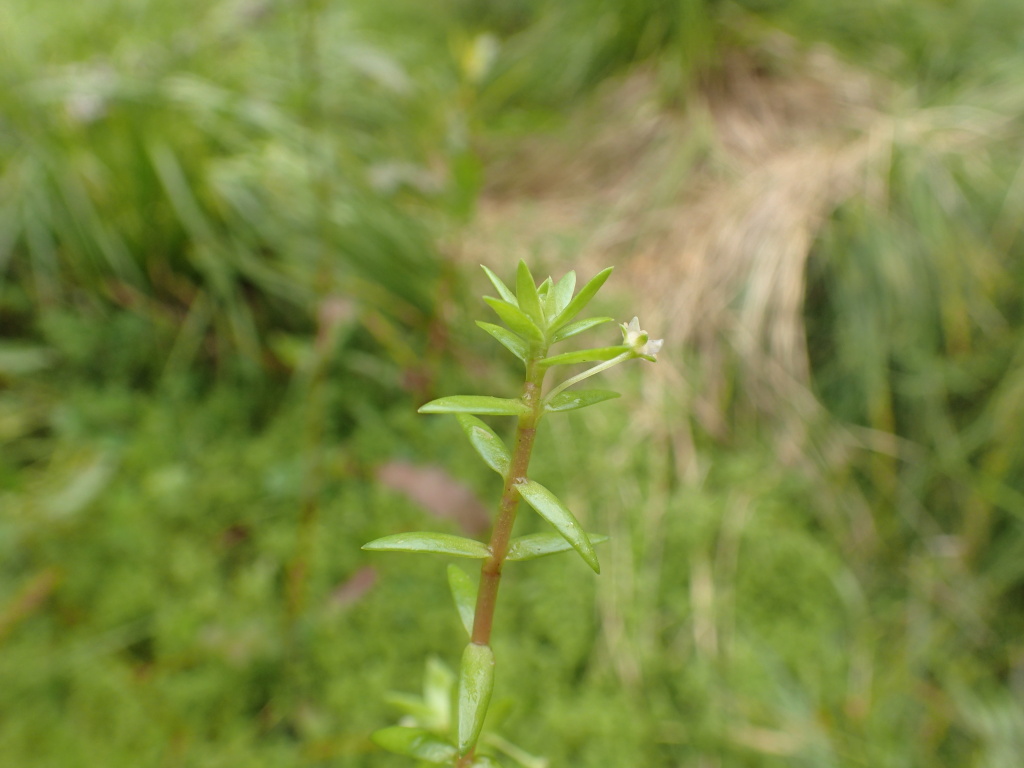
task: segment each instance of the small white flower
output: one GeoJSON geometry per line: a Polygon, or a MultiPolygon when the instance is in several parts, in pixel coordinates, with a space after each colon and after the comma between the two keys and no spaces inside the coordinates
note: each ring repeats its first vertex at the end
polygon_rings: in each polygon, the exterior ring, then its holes
{"type": "Polygon", "coordinates": [[[619,324],[623,335],[623,345],[626,349],[610,359],[606,360],[587,370],[568,379],[552,389],[545,398],[545,402],[549,402],[556,396],[568,388],[589,377],[632,359],[641,358],[653,362],[657,362],[656,357],[663,344],[663,340],[650,340],[648,333],[640,328],[638,317],[634,317],[628,324],[619,324]]]}
{"type": "Polygon", "coordinates": [[[638,318],[636,316],[627,324],[619,324],[622,332],[624,345],[630,347],[634,355],[656,363],[656,357],[663,344],[663,340],[650,340],[648,332],[641,329],[638,318]]]}

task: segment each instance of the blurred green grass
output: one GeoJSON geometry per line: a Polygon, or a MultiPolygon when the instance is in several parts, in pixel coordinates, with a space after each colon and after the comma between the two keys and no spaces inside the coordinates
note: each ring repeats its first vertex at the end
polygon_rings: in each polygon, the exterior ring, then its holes
{"type": "MultiPolygon", "coordinates": [[[[481,205],[518,195],[537,209],[583,161],[613,181],[648,150],[650,114],[706,122],[665,161],[645,158],[638,206],[745,180],[706,104],[729,91],[735,59],[752,60],[763,85],[800,77],[800,58],[828,46],[849,67],[883,84],[870,106],[885,119],[841,126],[840,132],[873,141],[864,182],[815,221],[796,277],[807,380],[765,388],[787,361],[735,341],[732,315],[774,288],[744,272],[725,312],[701,317],[703,335],[673,340],[659,365],[615,380],[628,394],[590,418],[551,422],[540,438],[535,471],[595,528],[612,534],[597,582],[570,557],[510,571],[498,618],[499,692],[514,699],[504,731],[557,766],[1016,766],[1024,746],[1024,385],[1024,250],[1020,159],[1024,153],[1024,6],[1011,0],[867,2],[444,2],[108,2],[81,4],[11,0],[0,8],[0,620],[0,754],[13,766],[393,765],[366,736],[395,717],[382,694],[416,688],[427,653],[455,662],[458,627],[437,561],[366,556],[359,544],[399,529],[448,526],[378,479],[379,465],[397,459],[444,466],[485,500],[496,492],[451,423],[413,414],[430,392],[514,388],[512,372],[459,323],[484,311],[462,298],[484,286],[464,269],[481,205]],[[604,114],[603,90],[639,72],[654,81],[654,103],[627,115],[604,114]],[[641,140],[602,141],[605,120],[613,131],[639,124],[641,140]],[[490,70],[473,69],[487,42],[500,44],[490,70]]],[[[525,250],[555,268],[569,267],[612,202],[596,192],[589,217],[572,218],[554,248],[527,224],[485,245],[488,262],[509,264],[525,250]]],[[[620,231],[599,258],[630,257],[647,232],[620,231]]],[[[655,261],[664,286],[685,278],[669,250],[655,261]]],[[[611,315],[649,310],[606,298],[611,315]]]]}

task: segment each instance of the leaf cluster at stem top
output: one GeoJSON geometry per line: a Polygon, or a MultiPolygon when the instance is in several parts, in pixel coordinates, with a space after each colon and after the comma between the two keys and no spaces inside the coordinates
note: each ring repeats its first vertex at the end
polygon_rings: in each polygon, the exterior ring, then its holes
{"type": "Polygon", "coordinates": [[[610,275],[612,268],[601,270],[574,295],[576,272],[570,271],[556,283],[549,277],[537,285],[527,265],[519,261],[514,292],[485,265],[484,270],[501,298],[483,297],[505,325],[477,321],[478,325],[519,358],[527,368],[527,384],[522,397],[515,399],[467,395],[444,397],[430,402],[418,409],[422,413],[456,413],[531,417],[534,426],[545,413],[565,411],[589,406],[617,396],[614,392],[603,390],[576,390],[571,394],[564,392],[587,378],[628,360],[640,358],[655,362],[662,340],[651,340],[635,318],[628,324],[620,324],[624,340],[622,344],[548,355],[550,346],[611,320],[610,316],[573,320],[591,300],[610,275]],[[561,382],[543,397],[539,397],[546,371],[553,366],[595,362],[598,364],[561,382]]]}
{"type": "Polygon", "coordinates": [[[484,271],[498,293],[498,298],[485,296],[484,300],[494,311],[506,327],[481,322],[477,323],[524,362],[545,357],[550,346],[613,319],[606,317],[592,318],[570,323],[593,298],[612,272],[611,266],[596,274],[575,296],[576,274],[571,270],[556,283],[549,276],[538,286],[525,262],[521,260],[516,271],[515,293],[496,275],[485,266],[484,271]]]}

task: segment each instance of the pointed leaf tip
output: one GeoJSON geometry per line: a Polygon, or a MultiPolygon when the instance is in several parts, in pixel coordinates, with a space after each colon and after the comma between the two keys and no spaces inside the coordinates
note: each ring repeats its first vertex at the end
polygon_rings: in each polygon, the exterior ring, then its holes
{"type": "Polygon", "coordinates": [[[544,325],[544,317],[536,284],[534,279],[525,261],[520,260],[517,270],[516,285],[516,291],[519,308],[532,320],[539,326],[544,325]]]}
{"type": "Polygon", "coordinates": [[[488,333],[525,364],[530,356],[530,345],[527,341],[511,331],[501,326],[494,324],[481,321],[476,321],[476,325],[488,333]]]}
{"type": "Polygon", "coordinates": [[[552,525],[555,529],[580,555],[583,559],[596,573],[600,573],[600,565],[589,538],[577,520],[563,503],[547,488],[532,480],[525,479],[515,484],[522,498],[526,500],[534,510],[552,525]]]}
{"type": "Polygon", "coordinates": [[[557,394],[557,395],[544,403],[544,407],[547,412],[563,412],[582,408],[620,397],[620,393],[608,390],[592,389],[570,390],[557,394]]]}
{"type": "Polygon", "coordinates": [[[490,556],[490,549],[482,542],[454,535],[434,532],[409,532],[382,537],[363,545],[361,549],[369,551],[395,551],[416,553],[441,554],[457,557],[483,559],[490,556]]]}
{"type": "Polygon", "coordinates": [[[488,466],[504,478],[507,474],[511,460],[510,454],[505,444],[501,439],[491,428],[478,418],[467,414],[457,414],[456,418],[473,447],[488,466]]]}
{"type": "Polygon", "coordinates": [[[498,292],[501,299],[513,305],[518,307],[518,303],[516,297],[501,279],[491,270],[486,265],[481,265],[481,267],[492,284],[498,292]]]}
{"type": "Polygon", "coordinates": [[[551,313],[548,318],[552,320],[560,314],[568,305],[571,300],[576,282],[576,276],[575,271],[570,270],[555,284],[553,288],[549,293],[551,313]]]}
{"type": "Polygon", "coordinates": [[[551,336],[551,342],[556,343],[567,339],[577,335],[597,326],[613,321],[612,317],[595,317],[569,323],[563,326],[551,336]]]}
{"type": "MultiPolygon", "coordinates": [[[[521,536],[511,540],[506,560],[515,562],[530,560],[572,550],[572,545],[558,533],[538,533],[521,536]]],[[[592,544],[596,545],[608,541],[609,537],[605,535],[588,533],[588,538],[592,544]]]]}
{"type": "Polygon", "coordinates": [[[557,317],[553,319],[550,325],[550,330],[555,330],[571,320],[588,304],[610,275],[614,268],[608,267],[600,272],[586,284],[557,317]]]}
{"type": "Polygon", "coordinates": [[[484,301],[489,305],[510,330],[527,340],[538,343],[543,342],[544,336],[536,322],[521,308],[511,303],[491,297],[484,297],[484,301]]]}
{"type": "Polygon", "coordinates": [[[529,412],[530,408],[518,399],[499,398],[488,396],[464,395],[457,395],[440,398],[429,402],[419,408],[418,412],[424,414],[457,413],[518,416],[529,412]]]}

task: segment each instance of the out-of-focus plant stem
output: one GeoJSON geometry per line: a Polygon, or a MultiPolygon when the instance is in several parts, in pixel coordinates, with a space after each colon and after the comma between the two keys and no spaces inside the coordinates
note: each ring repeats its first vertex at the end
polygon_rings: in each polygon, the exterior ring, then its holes
{"type": "MultiPolygon", "coordinates": [[[[307,363],[304,430],[305,456],[296,545],[287,575],[286,611],[287,633],[290,637],[295,624],[304,607],[310,556],[318,515],[318,498],[321,485],[321,472],[325,399],[324,391],[324,376],[337,335],[323,314],[319,311],[316,343],[307,363]]],[[[305,0],[297,16],[298,63],[304,88],[301,92],[303,121],[307,130],[307,172],[317,205],[317,220],[320,231],[316,289],[318,309],[322,309],[332,286],[329,254],[328,209],[331,191],[328,177],[320,166],[322,117],[321,92],[321,70],[316,26],[322,10],[322,0],[305,0]]]]}

